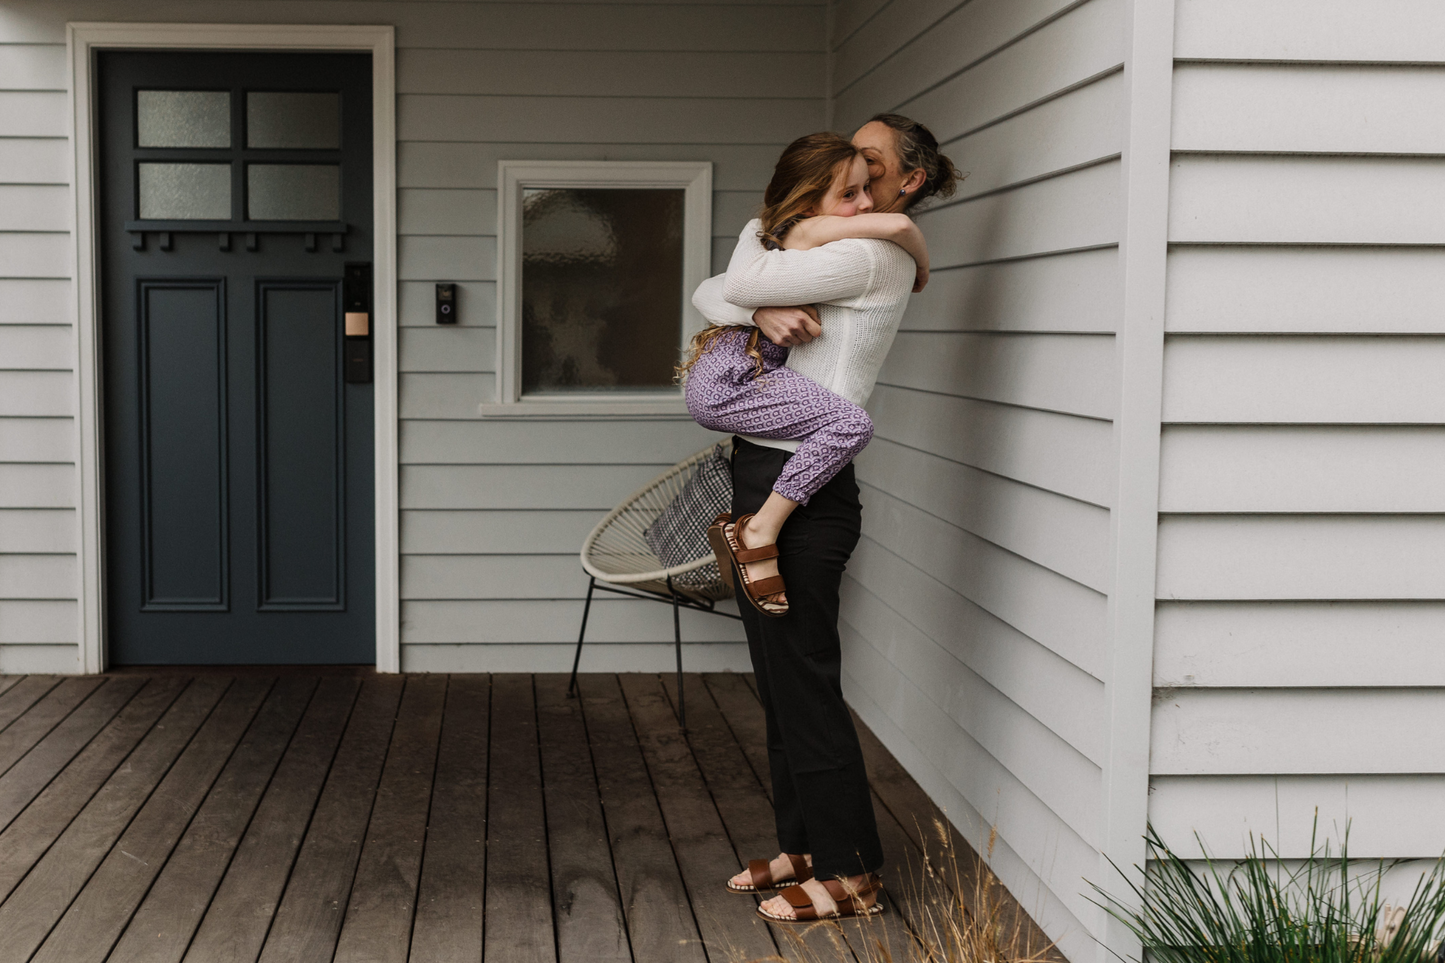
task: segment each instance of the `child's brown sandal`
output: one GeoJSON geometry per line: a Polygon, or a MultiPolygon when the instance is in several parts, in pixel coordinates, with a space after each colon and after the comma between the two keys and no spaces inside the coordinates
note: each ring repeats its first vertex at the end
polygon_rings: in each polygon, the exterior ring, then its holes
{"type": "Polygon", "coordinates": [[[745,566],[750,563],[778,557],[776,544],[751,549],[743,546],[736,533],[754,516],[750,512],[732,523],[724,522],[725,516],[720,516],[709,529],[709,538],[721,570],[731,569],[734,576],[733,586],[763,615],[775,618],[785,616],[789,610],[788,602],[771,598],[785,592],[784,580],[780,575],[754,580],[749,577],[745,566]]]}
{"type": "Polygon", "coordinates": [[[736,592],[736,580],[733,573],[734,569],[725,530],[731,522],[731,514],[726,512],[719,514],[707,530],[708,541],[714,553],[721,578],[728,587],[736,592]]]}

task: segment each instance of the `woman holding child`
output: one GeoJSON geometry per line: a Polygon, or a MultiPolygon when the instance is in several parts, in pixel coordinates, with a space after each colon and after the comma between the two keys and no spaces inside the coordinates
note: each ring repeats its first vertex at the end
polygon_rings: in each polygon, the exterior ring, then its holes
{"type": "Polygon", "coordinates": [[[811,134],[786,147],[766,191],[762,215],[744,229],[726,274],[700,285],[692,301],[712,324],[696,337],[684,366],[689,410],[704,427],[734,433],[732,512],[721,516],[709,531],[723,573],[735,583],[764,710],[780,855],[770,861],[757,859],[726,884],[735,893],[780,893],[758,907],[763,918],[784,923],[877,914],[881,851],[859,742],[842,695],[838,624],[840,578],[861,533],[861,508],[851,460],[872,438],[872,422],[863,410],[912,292],[928,281],[927,251],[921,233],[904,211],[926,198],[952,194],[957,174],[927,127],[897,115],[878,115],[847,141],[835,134],[811,134]]]}

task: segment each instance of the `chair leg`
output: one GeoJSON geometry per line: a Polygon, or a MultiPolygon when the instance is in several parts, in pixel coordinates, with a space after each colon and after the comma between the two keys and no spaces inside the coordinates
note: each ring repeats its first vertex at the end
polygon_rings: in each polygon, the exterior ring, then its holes
{"type": "Polygon", "coordinates": [[[577,677],[588,618],[595,585],[595,577],[590,577],[578,641],[571,673],[567,694],[569,698],[575,697],[577,677]]]}
{"type": "Polygon", "coordinates": [[[681,729],[686,730],[684,685],[681,646],[680,619],[680,612],[677,594],[672,585],[671,576],[667,580],[668,589],[672,597],[674,626],[679,720],[681,729]]]}

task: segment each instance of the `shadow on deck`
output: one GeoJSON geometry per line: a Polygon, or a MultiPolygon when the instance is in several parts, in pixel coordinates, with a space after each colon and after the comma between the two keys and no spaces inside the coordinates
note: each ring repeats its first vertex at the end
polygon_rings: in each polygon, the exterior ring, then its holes
{"type": "MultiPolygon", "coordinates": [[[[921,882],[922,846],[938,857],[934,807],[882,745],[861,726],[887,856],[890,912],[881,921],[814,928],[799,945],[753,916],[754,899],[726,893],[722,883],[745,859],[775,854],[760,707],[746,675],[687,675],[688,734],[677,729],[674,681],[653,675],[583,675],[581,700],[566,699],[563,675],[411,675],[288,670],[277,677],[256,672],[0,678],[0,962],[263,961],[630,961],[656,963],[784,958],[835,961],[905,960],[924,900],[948,898],[939,878],[921,882]]],[[[960,857],[977,859],[959,838],[960,857]]]]}

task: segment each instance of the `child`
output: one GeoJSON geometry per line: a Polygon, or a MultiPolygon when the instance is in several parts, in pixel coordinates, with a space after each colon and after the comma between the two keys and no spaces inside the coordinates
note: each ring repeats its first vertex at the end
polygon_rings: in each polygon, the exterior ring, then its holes
{"type": "MultiPolygon", "coordinates": [[[[781,618],[788,610],[784,583],[776,568],[778,532],[792,511],[803,504],[864,448],[872,436],[872,421],[862,407],[783,364],[789,353],[749,328],[712,325],[695,336],[680,372],[686,374],[685,395],[689,410],[699,424],[712,430],[799,442],[763,507],[733,522],[725,515],[708,531],[723,575],[764,615],[781,618]]],[[[915,274],[920,288],[927,271],[927,251],[920,231],[905,214],[872,214],[866,160],[852,144],[836,134],[822,133],[802,137],[785,148],[767,189],[758,234],[767,249],[808,250],[845,237],[895,241],[914,261],[889,287],[887,309],[878,316],[890,340],[915,274]]],[[[858,282],[865,288],[877,272],[865,267],[858,282]]],[[[906,259],[900,252],[887,262],[897,269],[906,259]]],[[[819,278],[820,290],[839,279],[819,278]]],[[[874,341],[886,333],[875,330],[874,341]]]]}

